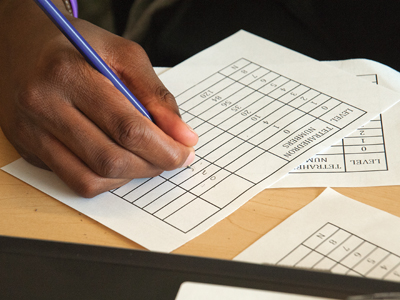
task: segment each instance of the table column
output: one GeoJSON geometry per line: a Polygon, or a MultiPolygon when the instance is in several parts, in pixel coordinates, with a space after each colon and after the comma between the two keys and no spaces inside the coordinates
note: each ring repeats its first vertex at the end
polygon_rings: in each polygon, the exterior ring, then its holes
{"type": "Polygon", "coordinates": [[[387,165],[384,140],[381,117],[374,119],[364,126],[358,129],[352,134],[344,139],[344,153],[347,172],[368,171],[383,171],[388,169],[387,165]]]}

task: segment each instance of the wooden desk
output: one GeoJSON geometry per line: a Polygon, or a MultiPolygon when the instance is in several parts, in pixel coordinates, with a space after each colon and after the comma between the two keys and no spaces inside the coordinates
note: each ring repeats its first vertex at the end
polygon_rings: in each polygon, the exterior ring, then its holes
{"type": "MultiPolygon", "coordinates": [[[[138,249],[143,249],[142,247],[93,220],[87,217],[2,171],[0,171],[0,235],[4,235],[89,244],[138,249]]],[[[235,212],[203,234],[174,251],[174,253],[231,259],[285,219],[317,197],[325,188],[293,188],[291,189],[273,189],[265,190],[252,199],[235,212]]],[[[353,188],[336,188],[337,191],[356,200],[389,212],[400,217],[400,186],[387,187],[353,188]]],[[[0,167],[12,162],[20,157],[0,129],[0,167]]]]}

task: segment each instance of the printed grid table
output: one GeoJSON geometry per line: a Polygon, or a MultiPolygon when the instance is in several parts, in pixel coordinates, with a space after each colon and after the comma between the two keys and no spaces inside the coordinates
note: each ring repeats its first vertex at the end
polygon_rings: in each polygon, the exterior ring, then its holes
{"type": "Polygon", "coordinates": [[[388,163],[385,148],[385,144],[382,114],[378,117],[362,127],[358,128],[355,132],[341,140],[341,142],[332,146],[324,153],[315,155],[289,173],[301,174],[310,173],[333,173],[356,172],[388,171],[388,163]]]}
{"type": "Polygon", "coordinates": [[[196,160],[189,168],[166,172],[157,177],[149,179],[137,179],[122,187],[111,192],[184,233],[191,230],[228,205],[246,191],[267,178],[298,156],[330,136],[344,128],[367,112],[322,93],[245,59],[240,59],[177,96],[176,100],[181,110],[182,118],[199,134],[199,141],[196,147],[196,160]]]}
{"type": "Polygon", "coordinates": [[[371,243],[364,239],[331,223],[327,223],[315,232],[303,242],[280,260],[276,264],[281,265],[306,268],[328,270],[334,273],[344,274],[381,279],[396,281],[400,281],[400,256],[371,243]]]}

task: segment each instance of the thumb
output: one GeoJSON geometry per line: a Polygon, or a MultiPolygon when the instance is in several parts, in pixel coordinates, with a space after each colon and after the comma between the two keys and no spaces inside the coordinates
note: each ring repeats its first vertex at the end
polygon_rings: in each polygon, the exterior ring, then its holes
{"type": "Polygon", "coordinates": [[[126,40],[124,47],[119,46],[118,51],[118,59],[113,59],[113,67],[117,72],[118,75],[128,88],[146,108],[153,118],[158,127],[165,133],[178,142],[189,147],[196,145],[198,138],[197,134],[181,119],[178,107],[174,97],[163,84],[156,74],[144,50],[137,44],[126,40]]]}
{"type": "Polygon", "coordinates": [[[146,106],[153,118],[158,127],[175,140],[186,146],[191,147],[195,146],[198,141],[198,136],[192,128],[181,119],[177,105],[173,96],[164,88],[166,92],[163,96],[155,96],[155,100],[149,102],[146,106]]]}

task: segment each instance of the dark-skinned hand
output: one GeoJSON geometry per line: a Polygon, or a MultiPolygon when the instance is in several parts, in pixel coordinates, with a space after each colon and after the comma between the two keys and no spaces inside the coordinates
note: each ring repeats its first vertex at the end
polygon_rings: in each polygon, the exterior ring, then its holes
{"type": "Polygon", "coordinates": [[[36,166],[51,170],[79,195],[90,197],[125,184],[134,178],[150,177],[158,175],[164,171],[188,166],[194,159],[193,147],[197,142],[198,138],[195,132],[181,120],[175,99],[163,85],[155,73],[146,54],[140,46],[80,19],[69,18],[74,26],[148,110],[154,119],[155,124],[142,115],[106,78],[90,66],[81,55],[36,5],[32,0],[0,0],[0,125],[4,133],[24,159],[36,166]]]}

